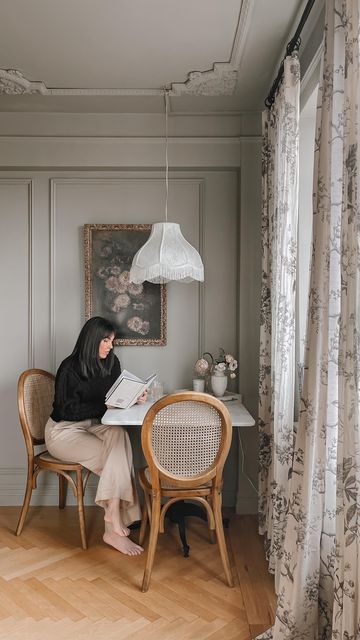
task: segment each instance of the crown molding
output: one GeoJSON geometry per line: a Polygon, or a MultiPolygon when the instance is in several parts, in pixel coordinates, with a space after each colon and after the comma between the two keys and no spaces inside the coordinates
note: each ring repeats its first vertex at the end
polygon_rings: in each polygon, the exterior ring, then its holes
{"type": "Polygon", "coordinates": [[[248,0],[242,0],[237,27],[236,31],[230,60],[230,64],[238,69],[240,68],[245,48],[248,33],[250,29],[251,21],[255,3],[248,0]]]}
{"type": "Polygon", "coordinates": [[[13,69],[0,69],[0,94],[14,95],[38,93],[44,95],[49,91],[43,82],[33,82],[28,80],[19,70],[13,69]]]}
{"type": "Polygon", "coordinates": [[[27,94],[34,94],[36,93],[47,96],[139,96],[162,96],[165,90],[159,89],[123,89],[113,88],[107,89],[89,88],[48,88],[43,82],[31,81],[24,76],[21,71],[14,69],[0,69],[0,94],[14,95],[27,94]]]}
{"type": "Polygon", "coordinates": [[[238,71],[243,57],[247,35],[249,30],[251,15],[254,5],[250,0],[242,0],[239,15],[237,27],[232,48],[230,62],[214,63],[212,69],[204,71],[193,71],[189,73],[186,81],[182,83],[172,83],[171,88],[170,95],[176,96],[183,95],[194,95],[213,96],[232,95],[236,89],[238,71]]]}

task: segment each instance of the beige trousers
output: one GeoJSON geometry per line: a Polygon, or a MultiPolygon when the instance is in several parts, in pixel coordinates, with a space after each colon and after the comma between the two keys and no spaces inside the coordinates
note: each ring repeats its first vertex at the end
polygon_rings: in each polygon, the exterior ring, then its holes
{"type": "Polygon", "coordinates": [[[141,518],[141,514],[135,484],[131,445],[127,432],[120,426],[108,426],[100,424],[93,420],[86,420],[78,422],[63,421],[55,423],[50,417],[45,428],[45,441],[49,453],[60,460],[79,463],[99,476],[99,481],[95,501],[104,508],[104,501],[113,498],[120,499],[120,509],[122,522],[126,525],[141,518]]]}

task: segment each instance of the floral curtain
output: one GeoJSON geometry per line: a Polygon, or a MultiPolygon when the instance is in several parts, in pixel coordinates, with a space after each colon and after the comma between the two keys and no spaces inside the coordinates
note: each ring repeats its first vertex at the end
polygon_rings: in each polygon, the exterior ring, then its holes
{"type": "Polygon", "coordinates": [[[260,353],[259,424],[260,429],[259,520],[260,533],[265,535],[265,545],[270,571],[275,573],[276,585],[279,578],[279,569],[283,546],[288,496],[288,477],[291,466],[294,445],[295,337],[295,290],[297,247],[299,125],[300,70],[298,58],[289,56],[284,60],[284,77],[272,107],[263,114],[262,185],[262,277],[260,353]]]}
{"type": "Polygon", "coordinates": [[[286,531],[275,625],[264,637],[294,640],[360,640],[360,529],[359,346],[360,312],[359,301],[360,261],[360,222],[358,198],[358,139],[359,61],[359,0],[327,0],[323,66],[319,95],[315,153],[313,246],[304,379],[299,427],[296,439],[290,485],[286,531]]]}

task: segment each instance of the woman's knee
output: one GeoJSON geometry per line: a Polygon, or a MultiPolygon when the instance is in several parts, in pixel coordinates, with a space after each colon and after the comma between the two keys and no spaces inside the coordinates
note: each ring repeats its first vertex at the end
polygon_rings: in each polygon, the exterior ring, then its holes
{"type": "Polygon", "coordinates": [[[110,426],[108,427],[109,431],[107,433],[107,437],[112,440],[115,441],[124,442],[128,437],[127,431],[122,427],[120,426],[110,426]]]}

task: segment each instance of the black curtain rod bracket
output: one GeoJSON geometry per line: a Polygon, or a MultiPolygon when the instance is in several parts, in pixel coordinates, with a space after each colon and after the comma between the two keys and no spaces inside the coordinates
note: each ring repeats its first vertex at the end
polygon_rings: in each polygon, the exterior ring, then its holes
{"type": "MultiPolygon", "coordinates": [[[[312,8],[315,3],[315,0],[308,0],[307,4],[302,15],[294,35],[287,45],[286,50],[286,57],[290,56],[296,51],[298,52],[300,48],[301,42],[300,34],[307,20],[309,15],[312,8]]],[[[277,89],[280,83],[283,76],[284,68],[284,62],[285,58],[283,58],[276,77],[272,85],[268,95],[265,100],[265,106],[270,109],[274,102],[277,89]]]]}

